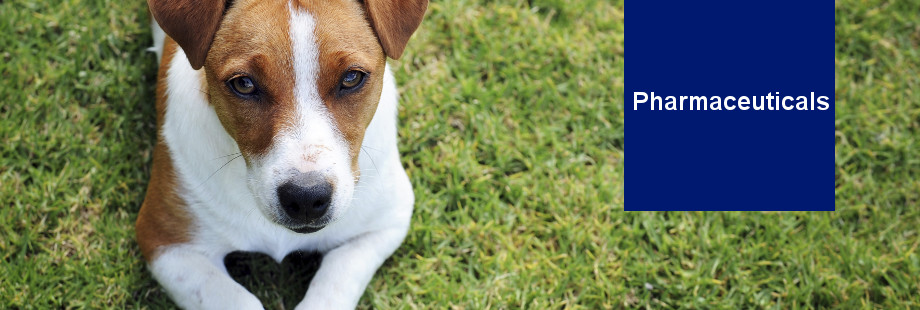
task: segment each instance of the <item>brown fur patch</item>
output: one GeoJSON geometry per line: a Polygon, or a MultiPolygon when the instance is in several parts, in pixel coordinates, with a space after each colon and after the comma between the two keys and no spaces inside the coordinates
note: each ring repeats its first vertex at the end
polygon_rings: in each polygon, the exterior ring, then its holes
{"type": "Polygon", "coordinates": [[[334,118],[334,123],[349,145],[349,152],[353,172],[357,176],[359,172],[357,159],[366,129],[375,114],[382,89],[385,66],[385,56],[370,25],[367,21],[363,8],[355,1],[336,0],[320,5],[313,2],[300,4],[314,17],[316,26],[315,33],[319,49],[319,59],[320,71],[317,88],[322,100],[334,118]],[[343,76],[351,67],[366,72],[365,85],[357,92],[341,95],[337,92],[343,76]]]}
{"type": "MultiPolygon", "coordinates": [[[[169,150],[163,139],[162,133],[158,132],[158,140],[155,147],[151,177],[144,202],[141,207],[136,223],[136,236],[144,257],[148,262],[154,260],[160,247],[172,244],[188,242],[191,219],[185,208],[185,203],[177,193],[177,177],[174,171],[169,150]]],[[[176,43],[171,39],[167,37],[164,43],[162,64],[158,73],[157,96],[156,100],[157,120],[158,128],[162,128],[165,114],[166,94],[166,74],[176,49],[176,43]]]]}
{"type": "Polygon", "coordinates": [[[295,119],[295,103],[293,95],[294,77],[288,22],[290,18],[286,2],[279,1],[262,1],[245,0],[235,2],[225,17],[215,39],[205,65],[207,79],[209,99],[225,129],[237,142],[247,161],[250,157],[264,155],[268,150],[278,132],[295,119]],[[227,81],[240,74],[248,75],[256,84],[259,93],[251,99],[240,98],[227,87],[227,81]]]}
{"type": "MultiPolygon", "coordinates": [[[[224,0],[198,4],[187,0],[170,2],[149,0],[151,10],[166,32],[182,46],[193,68],[205,67],[202,85],[223,126],[240,147],[245,159],[266,154],[278,132],[297,123],[292,45],[290,36],[288,3],[283,1],[240,0],[233,2],[233,7],[223,10],[224,0]],[[227,87],[227,81],[238,75],[246,75],[253,79],[260,92],[252,98],[240,98],[227,87]]],[[[317,91],[333,118],[334,124],[347,142],[353,173],[359,174],[357,161],[365,131],[375,113],[382,89],[386,55],[397,58],[424,14],[427,0],[407,2],[371,0],[367,5],[379,39],[368,21],[368,15],[357,1],[334,0],[322,3],[296,0],[292,5],[310,13],[316,21],[314,31],[319,49],[319,73],[317,91]],[[366,73],[364,86],[354,92],[343,94],[338,91],[343,75],[353,68],[366,73]]],[[[185,203],[176,191],[178,185],[169,150],[162,136],[159,132],[155,149],[150,183],[136,223],[136,235],[146,261],[152,261],[161,247],[172,244],[188,242],[192,221],[185,203]]],[[[157,127],[162,129],[166,106],[166,74],[178,43],[167,37],[163,57],[158,75],[157,96],[157,127]]]]}
{"type": "Polygon", "coordinates": [[[181,46],[186,54],[192,67],[197,70],[202,67],[209,48],[220,23],[227,1],[221,0],[148,0],[148,5],[151,13],[163,30],[181,46]]]}
{"type": "Polygon", "coordinates": [[[419,26],[423,18],[428,5],[428,0],[366,0],[365,2],[368,14],[379,39],[380,43],[385,51],[387,56],[394,59],[399,59],[411,36],[419,26]]]}
{"type": "MultiPolygon", "coordinates": [[[[293,55],[289,24],[290,14],[286,3],[243,0],[234,3],[223,20],[205,64],[209,98],[226,130],[237,142],[246,159],[266,154],[279,132],[297,123],[296,99],[294,95],[294,80],[293,55]],[[241,99],[226,87],[226,82],[241,72],[253,79],[260,91],[256,99],[241,99]]],[[[322,3],[298,1],[291,2],[295,9],[308,11],[315,20],[314,34],[319,48],[320,71],[317,86],[321,99],[333,117],[334,124],[347,142],[352,170],[358,172],[357,160],[364,134],[376,110],[382,88],[385,62],[385,56],[360,4],[353,1],[334,0],[322,3]],[[360,90],[341,96],[338,91],[342,76],[351,68],[357,68],[367,73],[365,84],[360,90]]]]}

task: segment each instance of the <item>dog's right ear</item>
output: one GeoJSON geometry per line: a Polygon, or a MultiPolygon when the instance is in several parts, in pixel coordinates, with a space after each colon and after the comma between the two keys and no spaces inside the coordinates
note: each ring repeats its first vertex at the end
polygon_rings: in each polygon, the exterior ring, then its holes
{"type": "Polygon", "coordinates": [[[151,13],[164,32],[177,42],[185,53],[193,69],[198,70],[203,66],[208,51],[223,15],[228,1],[220,0],[147,0],[151,13]]]}

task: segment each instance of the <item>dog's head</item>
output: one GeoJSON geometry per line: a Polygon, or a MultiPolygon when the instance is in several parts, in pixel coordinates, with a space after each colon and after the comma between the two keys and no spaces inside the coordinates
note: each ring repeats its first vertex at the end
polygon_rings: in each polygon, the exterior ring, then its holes
{"type": "Polygon", "coordinates": [[[408,40],[420,23],[427,6],[428,0],[333,0],[325,1],[291,0],[280,1],[264,0],[147,0],[152,14],[166,33],[179,44],[194,69],[204,68],[207,96],[225,130],[236,142],[246,162],[249,187],[259,202],[262,213],[275,222],[297,232],[313,232],[336,220],[348,208],[359,176],[358,157],[365,132],[375,113],[382,89],[386,57],[399,58],[408,40]]]}

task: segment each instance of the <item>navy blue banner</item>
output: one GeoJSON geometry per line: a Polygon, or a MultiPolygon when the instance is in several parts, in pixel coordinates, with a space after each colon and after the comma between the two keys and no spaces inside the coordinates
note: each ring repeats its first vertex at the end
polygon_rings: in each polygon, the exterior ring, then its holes
{"type": "Polygon", "coordinates": [[[658,210],[834,211],[833,187],[834,57],[833,2],[824,1],[629,1],[626,25],[625,133],[629,143],[625,185],[627,211],[658,210]]]}

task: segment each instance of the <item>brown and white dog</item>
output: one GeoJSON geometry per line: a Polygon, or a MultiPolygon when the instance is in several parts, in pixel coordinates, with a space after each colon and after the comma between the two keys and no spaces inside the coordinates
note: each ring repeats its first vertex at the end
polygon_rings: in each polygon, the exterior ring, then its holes
{"type": "Polygon", "coordinates": [[[158,134],[150,183],[136,223],[137,239],[152,274],[180,307],[198,309],[261,309],[261,302],[229,276],[222,260],[231,251],[264,252],[279,261],[293,251],[318,251],[325,255],[298,309],[353,309],[376,270],[395,250],[407,234],[414,198],[411,185],[398,156],[396,127],[397,97],[395,83],[385,58],[398,58],[426,11],[428,0],[201,0],[147,0],[154,19],[155,38],[166,38],[154,48],[161,55],[156,102],[158,134]]]}

